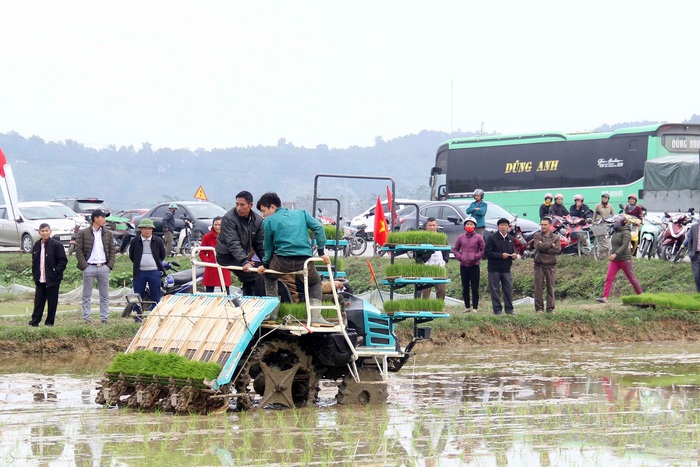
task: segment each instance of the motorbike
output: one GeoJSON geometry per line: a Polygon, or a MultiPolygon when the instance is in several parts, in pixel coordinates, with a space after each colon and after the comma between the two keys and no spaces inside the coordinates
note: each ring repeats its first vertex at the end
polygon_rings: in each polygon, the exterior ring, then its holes
{"type": "Polygon", "coordinates": [[[646,216],[639,230],[639,246],[637,251],[637,255],[642,258],[651,259],[657,254],[660,239],[664,224],[663,220],[657,218],[653,216],[646,216]]]}
{"type": "Polygon", "coordinates": [[[343,239],[347,241],[347,244],[344,248],[343,253],[346,258],[351,255],[360,256],[367,250],[368,237],[365,231],[367,226],[364,224],[356,228],[350,225],[343,226],[343,239]]]}
{"type": "Polygon", "coordinates": [[[577,256],[594,254],[593,242],[591,240],[591,228],[588,223],[588,219],[584,218],[574,217],[568,215],[563,217],[557,216],[553,216],[553,230],[559,234],[562,249],[560,254],[579,255],[577,256]]]}
{"type": "Polygon", "coordinates": [[[527,235],[527,236],[523,234],[522,229],[517,224],[517,216],[511,224],[509,231],[514,238],[514,248],[520,257],[525,258],[529,258],[534,257],[535,252],[534,247],[534,239],[535,231],[527,235]]]}
{"type": "Polygon", "coordinates": [[[677,262],[686,256],[687,250],[683,245],[687,233],[693,221],[694,208],[690,208],[687,213],[676,213],[672,214],[664,213],[665,224],[661,235],[661,239],[658,252],[659,257],[665,260],[670,261],[677,262]]]}
{"type": "MultiPolygon", "coordinates": [[[[180,264],[175,261],[168,262],[163,261],[163,266],[166,271],[173,271],[173,273],[161,278],[161,298],[171,294],[184,293],[202,293],[206,290],[202,283],[205,267],[203,266],[197,266],[196,271],[196,279],[193,284],[191,270],[178,271],[180,264]]],[[[140,310],[139,303],[127,303],[122,313],[122,317],[126,318],[134,312],[136,313],[134,319],[140,322],[140,315],[145,311],[150,311],[155,306],[154,302],[150,301],[150,292],[147,285],[144,299],[142,299],[135,293],[144,310],[140,310]]]]}
{"type": "Polygon", "coordinates": [[[68,254],[71,255],[75,253],[75,251],[77,243],[77,236],[80,230],[80,224],[76,223],[72,233],[71,236],[69,243],[68,254]]]}
{"type": "Polygon", "coordinates": [[[627,224],[630,226],[631,234],[631,239],[630,244],[631,252],[632,256],[636,256],[639,243],[639,235],[640,225],[642,225],[642,219],[640,219],[635,216],[630,215],[624,212],[624,206],[621,204],[619,204],[620,209],[619,213],[625,216],[627,224]]]}
{"type": "Polygon", "coordinates": [[[184,221],[184,227],[179,232],[175,232],[173,242],[173,248],[172,255],[182,254],[183,255],[189,256],[194,248],[201,246],[201,240],[193,239],[191,234],[194,227],[194,224],[190,218],[184,215],[179,217],[184,221]]]}

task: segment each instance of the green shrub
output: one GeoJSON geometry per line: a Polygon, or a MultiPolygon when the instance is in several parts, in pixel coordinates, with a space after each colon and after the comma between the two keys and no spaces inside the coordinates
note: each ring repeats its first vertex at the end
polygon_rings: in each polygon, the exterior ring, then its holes
{"type": "Polygon", "coordinates": [[[178,379],[185,379],[190,378],[195,381],[215,379],[221,371],[221,367],[218,363],[210,362],[199,362],[191,361],[184,357],[173,353],[161,354],[148,350],[143,350],[127,354],[120,354],[116,356],[107,371],[108,374],[117,375],[121,373],[131,376],[156,376],[164,378],[172,377],[178,379]]]}
{"type": "Polygon", "coordinates": [[[387,240],[387,244],[403,244],[412,245],[429,244],[438,246],[447,245],[447,235],[444,233],[428,231],[408,231],[406,232],[393,232],[388,235],[387,240]]]}
{"type": "Polygon", "coordinates": [[[385,270],[386,277],[393,277],[397,276],[406,277],[436,277],[443,278],[447,276],[446,269],[443,267],[435,265],[400,263],[387,266],[385,270]]]}
{"type": "Polygon", "coordinates": [[[385,301],[383,305],[384,311],[388,313],[403,311],[429,311],[440,312],[444,310],[445,303],[443,300],[433,299],[403,299],[399,300],[385,301]]]}

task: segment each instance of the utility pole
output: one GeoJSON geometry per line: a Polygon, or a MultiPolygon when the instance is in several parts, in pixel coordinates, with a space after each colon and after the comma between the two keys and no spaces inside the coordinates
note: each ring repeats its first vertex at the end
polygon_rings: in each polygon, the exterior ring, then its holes
{"type": "Polygon", "coordinates": [[[453,123],[454,103],[454,79],[451,79],[451,89],[450,108],[451,106],[450,113],[450,133],[454,132],[453,131],[453,123]]]}

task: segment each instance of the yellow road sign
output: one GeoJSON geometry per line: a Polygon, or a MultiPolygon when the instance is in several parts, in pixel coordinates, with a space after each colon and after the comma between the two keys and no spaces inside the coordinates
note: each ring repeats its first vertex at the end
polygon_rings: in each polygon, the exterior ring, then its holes
{"type": "Polygon", "coordinates": [[[200,185],[194,196],[195,199],[203,200],[204,201],[208,201],[208,199],[204,191],[202,186],[200,185]]]}

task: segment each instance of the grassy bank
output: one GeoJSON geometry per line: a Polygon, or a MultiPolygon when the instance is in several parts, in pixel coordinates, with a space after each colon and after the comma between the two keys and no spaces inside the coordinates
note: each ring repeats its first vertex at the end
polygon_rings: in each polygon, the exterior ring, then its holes
{"type": "MultiPolygon", "coordinates": [[[[451,317],[432,322],[434,344],[476,345],[572,342],[619,342],[653,340],[700,340],[700,314],[689,310],[683,311],[667,307],[643,308],[622,305],[618,296],[633,293],[632,288],[620,273],[614,287],[611,303],[605,306],[593,301],[602,291],[607,264],[590,258],[562,257],[558,268],[557,299],[557,313],[553,315],[535,315],[532,306],[518,307],[516,316],[494,316],[490,311],[490,302],[486,288],[486,266],[482,266],[481,289],[482,303],[479,314],[462,314],[463,306],[447,307],[446,311],[454,313],[451,317]]],[[[106,326],[83,324],[77,305],[60,307],[55,326],[32,328],[27,325],[32,306],[32,296],[0,295],[0,352],[54,353],[69,350],[93,352],[116,352],[124,350],[139,326],[115,311],[106,326]]],[[[635,272],[647,293],[695,293],[690,264],[634,260],[635,272]]],[[[0,285],[20,284],[32,286],[29,255],[0,255],[0,285]]],[[[370,272],[365,258],[349,258],[344,260],[344,268],[355,291],[361,293],[376,287],[370,277],[370,272]]],[[[533,295],[534,285],[531,259],[513,263],[514,299],[533,295]]],[[[131,265],[127,257],[119,256],[112,278],[113,287],[130,285],[131,265]]],[[[451,281],[447,289],[448,296],[461,299],[459,265],[451,260],[446,270],[451,281]]],[[[72,256],[61,291],[70,290],[83,283],[72,256]]],[[[387,258],[369,258],[380,280],[390,263],[387,258]]],[[[407,322],[401,330],[402,339],[408,339],[410,332],[407,322]]],[[[177,258],[184,268],[189,264],[188,260],[177,258]]],[[[413,262],[408,259],[397,259],[398,262],[413,262]]]]}

